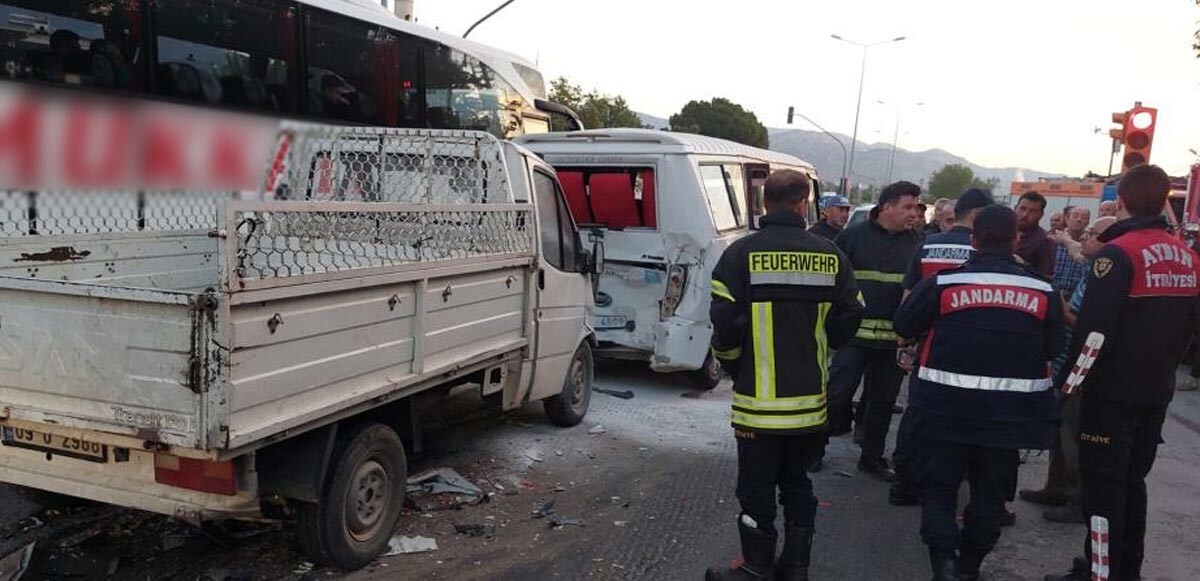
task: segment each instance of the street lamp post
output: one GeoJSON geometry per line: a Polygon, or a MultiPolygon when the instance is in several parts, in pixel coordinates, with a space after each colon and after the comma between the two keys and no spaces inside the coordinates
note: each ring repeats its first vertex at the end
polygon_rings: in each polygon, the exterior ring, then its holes
{"type": "Polygon", "coordinates": [[[848,176],[853,172],[854,155],[856,147],[863,88],[865,79],[865,71],[867,60],[867,53],[870,48],[884,44],[905,40],[906,36],[901,36],[891,39],[868,44],[861,43],[851,40],[845,38],[836,34],[831,34],[832,38],[838,40],[860,47],[863,51],[862,62],[860,70],[860,82],[856,107],[854,127],[849,155],[848,170],[849,174],[843,176],[843,181],[848,180],[848,176]]]}
{"type": "MultiPolygon", "coordinates": [[[[897,107],[893,140],[892,146],[884,182],[886,184],[890,183],[893,171],[895,158],[898,145],[898,137],[900,133],[901,115],[903,111],[903,107],[897,107]]],[[[924,102],[917,102],[910,107],[914,109],[924,106],[924,102]]],[[[876,102],[885,106],[888,104],[881,100],[876,102]]]]}
{"type": "Polygon", "coordinates": [[[803,114],[795,111],[794,107],[788,107],[788,115],[787,122],[790,126],[793,121],[793,115],[799,116],[839,144],[843,152],[843,159],[842,176],[839,185],[839,194],[844,196],[847,195],[847,151],[844,143],[830,132],[825,129],[819,124],[803,114]]]}
{"type": "Polygon", "coordinates": [[[463,35],[464,39],[478,26],[514,2],[516,0],[507,0],[501,4],[490,12],[474,23],[463,35]]]}

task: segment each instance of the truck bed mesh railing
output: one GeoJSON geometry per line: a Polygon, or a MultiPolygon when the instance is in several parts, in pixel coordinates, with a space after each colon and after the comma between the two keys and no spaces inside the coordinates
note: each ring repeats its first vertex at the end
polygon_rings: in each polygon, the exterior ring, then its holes
{"type": "Polygon", "coordinates": [[[0,191],[0,240],[34,236],[52,236],[210,230],[216,229],[220,210],[234,195],[230,192],[121,191],[0,191]]]}
{"type": "Polygon", "coordinates": [[[310,275],[360,274],[363,269],[434,263],[439,261],[469,259],[489,260],[532,256],[534,249],[532,211],[528,205],[502,204],[465,206],[330,202],[270,202],[264,203],[235,204],[230,210],[236,228],[228,233],[229,243],[235,244],[233,279],[229,282],[232,290],[244,289],[250,282],[310,275]]]}
{"type": "Polygon", "coordinates": [[[293,200],[452,204],[513,203],[513,196],[506,177],[501,143],[491,134],[469,131],[438,131],[392,128],[330,126],[287,122],[283,124],[277,149],[266,179],[267,197],[293,200]]]}

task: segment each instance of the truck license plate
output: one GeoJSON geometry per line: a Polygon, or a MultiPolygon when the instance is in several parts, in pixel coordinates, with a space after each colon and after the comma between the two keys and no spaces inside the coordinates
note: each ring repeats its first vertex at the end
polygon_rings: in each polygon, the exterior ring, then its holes
{"type": "Polygon", "coordinates": [[[598,329],[614,329],[625,328],[628,319],[622,315],[601,315],[595,317],[594,324],[593,326],[598,329]]]}
{"type": "Polygon", "coordinates": [[[26,429],[9,427],[3,427],[0,437],[0,443],[7,446],[33,450],[100,463],[107,462],[107,446],[90,441],[53,434],[44,433],[26,429]]]}

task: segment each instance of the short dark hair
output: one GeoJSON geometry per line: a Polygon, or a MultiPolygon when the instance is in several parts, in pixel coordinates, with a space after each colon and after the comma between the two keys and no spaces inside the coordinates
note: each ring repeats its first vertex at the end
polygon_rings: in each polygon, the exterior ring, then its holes
{"type": "Polygon", "coordinates": [[[1021,201],[1029,201],[1040,206],[1040,209],[1044,212],[1048,203],[1044,196],[1035,191],[1027,191],[1019,198],[1018,203],[1021,201]]]}
{"type": "Polygon", "coordinates": [[[911,196],[915,198],[919,201],[921,190],[920,186],[906,181],[899,181],[888,185],[883,188],[877,200],[877,205],[880,206],[897,203],[899,199],[905,196],[911,196]]]}
{"type": "Polygon", "coordinates": [[[773,206],[794,206],[808,199],[812,190],[811,180],[803,173],[793,170],[779,170],[771,173],[765,182],[764,189],[764,197],[766,202],[773,206]]]}
{"type": "Polygon", "coordinates": [[[1064,219],[1065,219],[1074,208],[1075,206],[1069,204],[1065,206],[1064,206],[1061,212],[1062,215],[1064,219]]]}
{"type": "Polygon", "coordinates": [[[992,205],[980,209],[973,225],[973,235],[978,250],[1011,254],[1017,233],[1016,218],[1013,210],[1003,205],[992,205]]]}
{"type": "Polygon", "coordinates": [[[1161,214],[1171,189],[1171,180],[1161,168],[1155,165],[1146,164],[1137,166],[1129,170],[1121,179],[1117,188],[1118,194],[1125,208],[1132,216],[1141,217],[1154,217],[1161,214]]]}

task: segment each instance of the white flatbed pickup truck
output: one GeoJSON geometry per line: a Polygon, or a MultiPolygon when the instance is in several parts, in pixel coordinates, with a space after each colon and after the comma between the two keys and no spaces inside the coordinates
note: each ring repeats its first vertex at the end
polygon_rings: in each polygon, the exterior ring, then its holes
{"type": "Polygon", "coordinates": [[[552,421],[564,427],[580,423],[590,402],[593,336],[586,319],[602,247],[584,252],[552,168],[524,149],[482,133],[284,124],[264,191],[247,201],[222,194],[127,192],[90,193],[0,192],[0,482],[171,515],[197,523],[209,519],[293,516],[299,520],[301,545],[316,560],[349,569],[365,566],[385,547],[399,517],[407,474],[405,447],[420,446],[413,397],[472,383],[506,410],[541,399],[552,421]]]}

